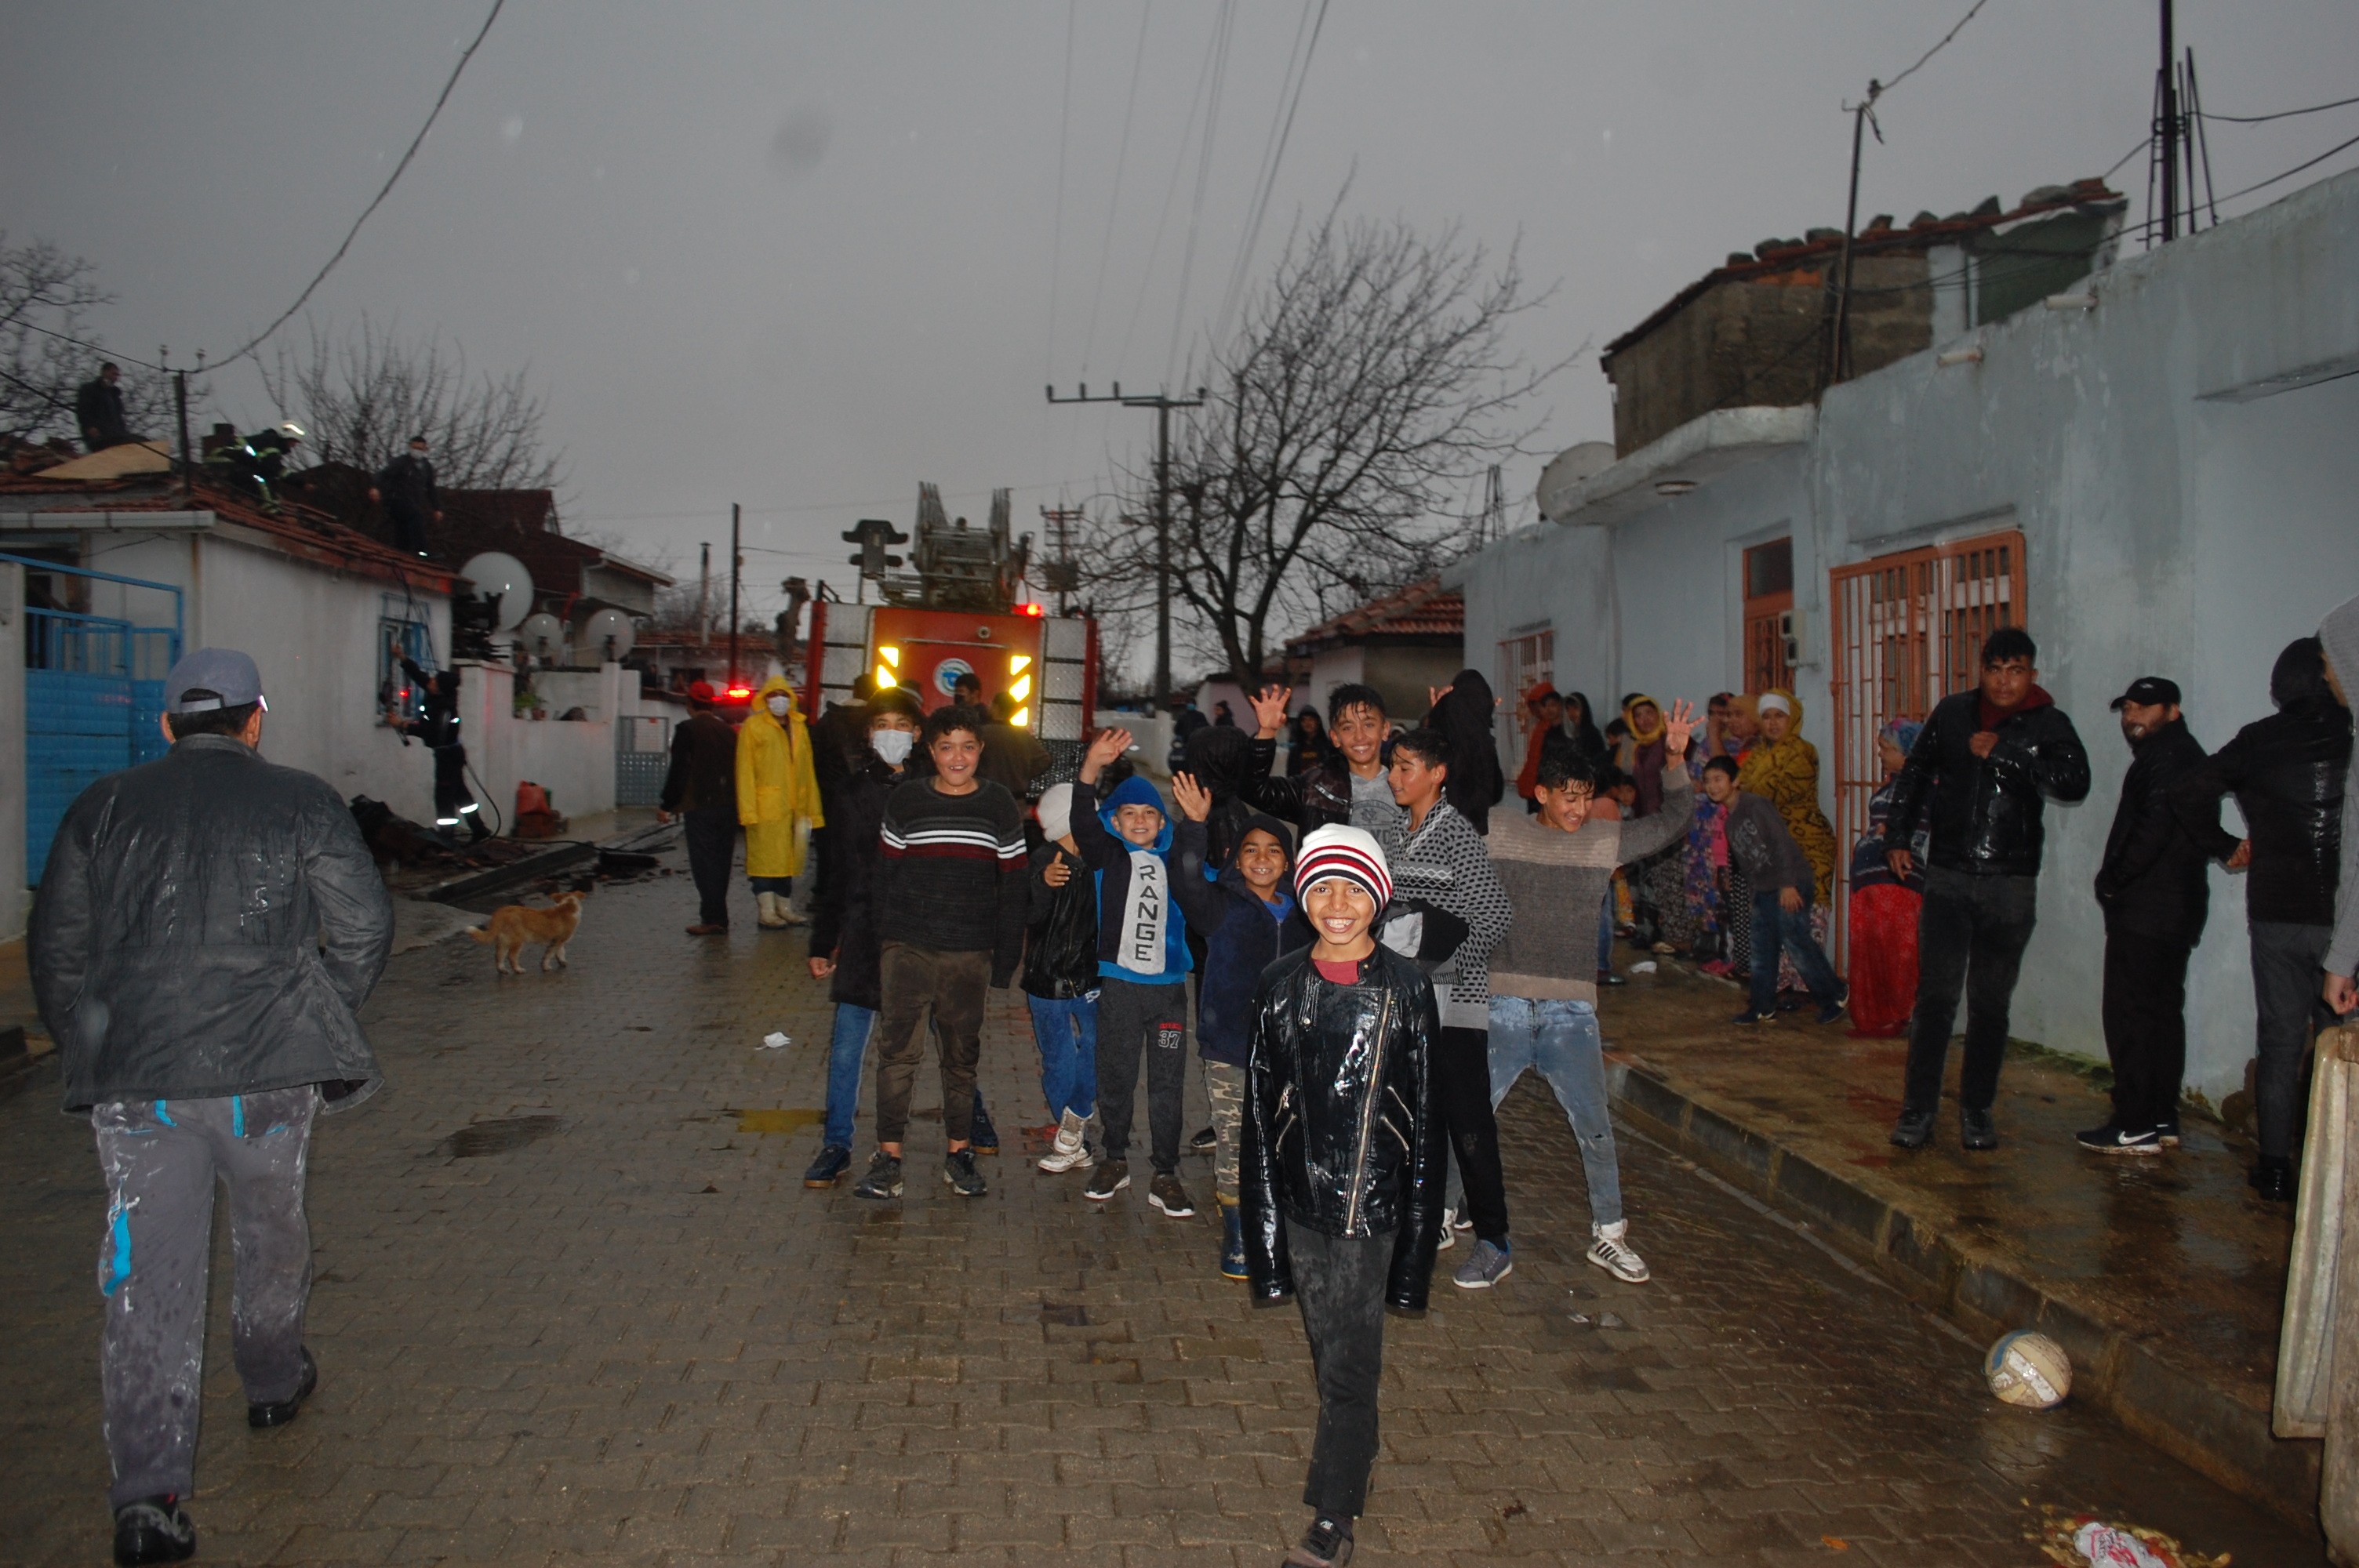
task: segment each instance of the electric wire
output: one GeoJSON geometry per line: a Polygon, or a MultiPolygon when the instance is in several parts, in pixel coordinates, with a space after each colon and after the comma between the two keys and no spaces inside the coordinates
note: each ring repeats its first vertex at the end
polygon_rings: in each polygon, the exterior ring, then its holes
{"type": "Polygon", "coordinates": [[[2260,124],[2312,114],[2359,103],[2359,96],[2315,105],[2261,115],[2242,116],[2199,112],[2200,117],[2206,120],[2235,124],[2260,124]]]}
{"type": "Polygon", "coordinates": [[[1280,128],[1288,117],[1284,106],[1289,98],[1312,14],[1311,0],[1304,0],[1280,83],[1272,117],[1247,202],[1245,226],[1237,256],[1234,260],[1223,288],[1221,307],[1215,316],[1212,336],[1216,343],[1225,335],[1227,325],[1237,301],[1257,235],[1254,216],[1261,202],[1261,191],[1271,178],[1272,158],[1277,145],[1280,128]]]}
{"type": "Polygon", "coordinates": [[[109,359],[162,373],[170,373],[169,367],[140,359],[136,356],[108,348],[103,344],[42,326],[19,316],[0,321],[0,330],[23,329],[77,346],[105,356],[109,359]]]}
{"type": "MultiPolygon", "coordinates": [[[[2212,199],[2214,204],[2228,201],[2260,190],[2306,170],[2354,146],[2359,146],[2359,135],[2355,135],[2318,155],[2276,175],[2212,199]]],[[[2159,218],[2149,218],[2135,227],[2135,232],[2143,232],[2160,228],[2159,218]]]]}
{"type": "Polygon", "coordinates": [[[1190,96],[1189,111],[1175,154],[1172,168],[1139,279],[1133,309],[1113,363],[1119,367],[1129,363],[1129,351],[1162,254],[1162,244],[1182,172],[1186,167],[1188,147],[1195,133],[1199,112],[1204,105],[1206,84],[1212,80],[1219,41],[1218,22],[1208,39],[1204,56],[1190,96]]]}
{"type": "Polygon", "coordinates": [[[1141,24],[1119,143],[1116,169],[1082,359],[1082,372],[1086,377],[1094,348],[1094,336],[1119,208],[1123,182],[1152,10],[1152,0],[1143,0],[1141,24]]]}
{"type": "Polygon", "coordinates": [[[460,78],[506,5],[506,0],[495,0],[475,37],[464,49],[423,124],[380,189],[354,222],[341,243],[296,299],[261,331],[233,352],[213,362],[217,368],[248,356],[298,312],[349,251],[364,224],[386,200],[414,158],[455,88],[460,78]]]}
{"type": "Polygon", "coordinates": [[[1055,346],[1062,254],[1062,231],[1066,189],[1075,27],[1079,0],[1070,0],[1066,30],[1057,166],[1057,190],[1052,228],[1051,267],[1044,371],[1044,380],[1053,383],[1055,373],[1055,346]]]}
{"type": "Polygon", "coordinates": [[[1914,63],[1888,81],[1882,84],[1881,92],[1888,92],[1909,76],[1914,74],[1959,35],[1962,31],[1987,4],[1989,0],[1975,0],[1973,4],[1953,27],[1914,63]]]}
{"type": "Polygon", "coordinates": [[[1197,174],[1180,271],[1170,340],[1164,368],[1165,385],[1172,384],[1191,283],[1193,260],[1216,136],[1234,16],[1234,0],[1224,0],[1216,26],[1220,43],[1203,135],[1200,145],[1197,174]]]}

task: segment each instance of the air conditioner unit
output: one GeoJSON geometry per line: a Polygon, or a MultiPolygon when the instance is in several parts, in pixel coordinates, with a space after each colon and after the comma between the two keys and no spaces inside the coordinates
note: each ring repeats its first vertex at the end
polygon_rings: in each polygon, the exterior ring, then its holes
{"type": "Polygon", "coordinates": [[[1803,646],[1805,625],[1804,611],[1797,608],[1781,611],[1778,622],[1778,633],[1783,643],[1784,660],[1788,668],[1803,667],[1806,662],[1803,646]]]}

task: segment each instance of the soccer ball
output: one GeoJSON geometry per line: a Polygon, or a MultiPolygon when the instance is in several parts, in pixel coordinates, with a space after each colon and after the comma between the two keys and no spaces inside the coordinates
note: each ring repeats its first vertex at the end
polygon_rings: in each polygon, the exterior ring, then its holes
{"type": "Polygon", "coordinates": [[[2027,1409],[2050,1409],[2061,1403],[2070,1392],[2072,1368],[2065,1350],[2051,1338],[2031,1330],[2017,1330],[2002,1336],[1989,1349],[1984,1368],[1991,1392],[2003,1402],[2027,1409]]]}

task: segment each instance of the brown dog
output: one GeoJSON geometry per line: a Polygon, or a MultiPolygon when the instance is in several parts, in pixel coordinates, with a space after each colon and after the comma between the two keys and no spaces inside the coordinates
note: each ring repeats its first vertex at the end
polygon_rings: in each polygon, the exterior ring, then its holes
{"type": "Polygon", "coordinates": [[[495,946],[495,972],[521,975],[520,954],[525,946],[537,942],[545,946],[540,968],[546,972],[553,967],[569,967],[564,951],[579,927],[583,892],[571,891],[555,896],[549,909],[511,904],[494,911],[486,926],[469,929],[468,934],[475,942],[495,946]]]}

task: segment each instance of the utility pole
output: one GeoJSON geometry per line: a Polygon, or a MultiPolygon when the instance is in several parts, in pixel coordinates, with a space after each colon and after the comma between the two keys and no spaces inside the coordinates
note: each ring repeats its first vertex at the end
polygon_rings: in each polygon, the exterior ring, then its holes
{"type": "Polygon", "coordinates": [[[1058,615],[1062,618],[1070,613],[1070,594],[1075,584],[1075,572],[1071,546],[1070,527],[1084,516],[1082,509],[1042,506],[1038,509],[1044,520],[1052,530],[1057,542],[1054,585],[1058,595],[1058,615]]]}
{"type": "Polygon", "coordinates": [[[742,566],[740,545],[741,509],[739,503],[732,503],[732,517],[730,582],[730,617],[728,630],[728,686],[734,687],[738,680],[739,604],[740,569],[742,566]]]}
{"type": "Polygon", "coordinates": [[[1046,390],[1049,404],[1117,403],[1127,408],[1152,409],[1157,413],[1158,449],[1156,463],[1157,497],[1155,517],[1158,547],[1156,665],[1152,700],[1157,712],[1168,706],[1171,686],[1170,648],[1170,546],[1169,419],[1172,410],[1201,407],[1207,397],[1206,388],[1199,387],[1191,398],[1175,398],[1160,394],[1150,395],[1124,395],[1115,382],[1110,395],[1093,396],[1082,383],[1073,396],[1060,398],[1051,384],[1046,390]]]}
{"type": "Polygon", "coordinates": [[[696,625],[700,647],[710,644],[711,635],[710,614],[711,567],[711,542],[701,542],[699,593],[696,625]]]}
{"type": "Polygon", "coordinates": [[[1853,285],[1854,251],[1864,132],[1873,122],[1873,108],[1883,89],[1879,81],[1871,78],[1864,99],[1854,107],[1854,122],[1847,208],[1830,340],[1821,385],[1828,385],[1844,379],[1849,371],[1848,319],[1853,285]]]}
{"type": "Polygon", "coordinates": [[[2160,66],[2158,81],[2159,110],[2154,132],[2160,141],[2161,238],[2166,243],[2177,237],[2179,214],[2180,145],[2182,133],[2174,66],[2174,0],[2160,0],[2160,66]]]}

